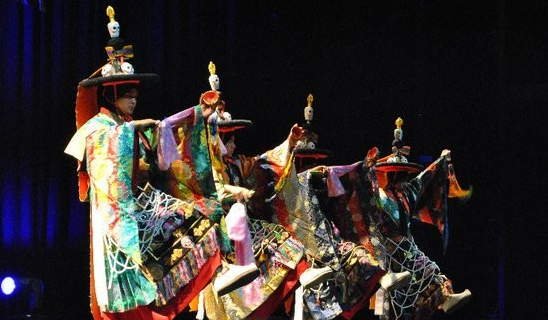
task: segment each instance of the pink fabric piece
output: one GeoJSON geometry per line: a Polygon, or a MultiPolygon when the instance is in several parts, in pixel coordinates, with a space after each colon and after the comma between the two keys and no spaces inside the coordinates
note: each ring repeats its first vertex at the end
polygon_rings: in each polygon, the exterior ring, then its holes
{"type": "Polygon", "coordinates": [[[246,210],[245,206],[241,203],[238,202],[232,205],[225,219],[227,229],[228,237],[235,242],[235,254],[237,263],[241,265],[246,265],[255,262],[252,246],[252,240],[248,225],[246,210]]]}
{"type": "Polygon", "coordinates": [[[355,169],[358,165],[362,163],[362,161],[360,161],[350,165],[338,166],[333,166],[327,167],[328,174],[327,177],[328,197],[334,197],[339,196],[345,193],[344,188],[339,178],[341,176],[355,169]]]}
{"type": "Polygon", "coordinates": [[[194,107],[189,107],[191,108],[186,109],[171,116],[170,116],[163,120],[171,126],[171,129],[178,128],[181,124],[181,123],[189,117],[194,115],[194,107]]]}
{"type": "Polygon", "coordinates": [[[176,160],[180,159],[180,155],[177,151],[177,147],[173,133],[169,125],[164,120],[159,124],[158,129],[159,140],[157,148],[158,165],[159,169],[165,171],[169,169],[172,163],[176,160]]]}
{"type": "Polygon", "coordinates": [[[194,115],[194,106],[185,110],[175,114],[161,121],[158,127],[159,140],[157,150],[158,162],[158,166],[162,171],[168,170],[173,162],[180,159],[180,154],[177,150],[177,145],[172,130],[180,126],[181,122],[189,117],[194,115]]]}
{"type": "MultiPolygon", "coordinates": [[[[252,239],[247,220],[247,215],[245,205],[238,202],[231,206],[231,208],[225,218],[228,237],[234,241],[235,256],[238,264],[241,265],[255,264],[255,259],[252,247],[252,239]]],[[[260,286],[260,278],[258,278],[242,288],[244,297],[246,298],[246,302],[252,305],[258,305],[262,300],[262,296],[260,286]]]]}

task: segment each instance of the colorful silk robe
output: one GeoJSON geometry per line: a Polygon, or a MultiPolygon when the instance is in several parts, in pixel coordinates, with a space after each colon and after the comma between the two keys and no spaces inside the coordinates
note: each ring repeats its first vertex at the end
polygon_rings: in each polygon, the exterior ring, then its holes
{"type": "Polygon", "coordinates": [[[102,311],[121,312],[154,302],[156,296],[155,287],[138,267],[142,262],[139,246],[138,226],[133,218],[134,204],[132,187],[136,138],[134,127],[130,121],[119,125],[105,113],[99,113],[80,128],[67,147],[68,152],[81,161],[86,160],[86,167],[90,180],[89,198],[91,214],[91,223],[92,271],[93,285],[92,300],[96,299],[98,306],[102,311]]]}
{"type": "MultiPolygon", "coordinates": [[[[308,263],[303,260],[304,249],[301,243],[293,237],[280,225],[263,220],[249,219],[249,225],[244,217],[238,221],[234,221],[234,216],[229,213],[233,212],[235,199],[227,197],[223,203],[226,211],[230,210],[226,217],[226,223],[229,234],[234,231],[234,224],[238,224],[240,233],[249,233],[250,238],[244,241],[244,237],[232,238],[234,247],[236,264],[256,263],[260,271],[260,275],[251,283],[220,297],[216,296],[211,290],[206,290],[206,310],[209,317],[217,320],[250,318],[254,319],[264,319],[270,315],[294,287],[300,274],[308,267],[308,263]]],[[[209,123],[212,142],[210,147],[218,163],[213,165],[214,174],[219,190],[224,185],[228,184],[239,187],[244,187],[256,190],[254,196],[246,205],[250,216],[264,216],[260,213],[264,205],[264,193],[260,183],[264,181],[263,173],[258,163],[259,157],[248,157],[241,155],[230,158],[221,156],[222,145],[215,129],[215,123],[209,123]]]]}
{"type": "MultiPolygon", "coordinates": [[[[322,177],[309,170],[297,174],[292,162],[293,158],[287,144],[283,144],[276,148],[262,155],[260,159],[261,166],[274,181],[273,192],[270,202],[273,213],[272,220],[282,225],[296,238],[303,243],[309,260],[319,262],[319,266],[328,265],[337,272],[336,280],[330,280],[318,288],[305,289],[303,296],[307,306],[304,313],[314,319],[326,319],[334,317],[340,314],[347,318],[352,318],[357,311],[365,306],[369,298],[374,292],[379,279],[385,272],[366,247],[358,243],[350,243],[340,238],[328,217],[334,215],[326,212],[327,187],[322,177]]],[[[354,207],[358,201],[354,196],[354,207]]],[[[347,202],[343,207],[348,210],[347,202]]]]}
{"type": "MultiPolygon", "coordinates": [[[[92,273],[91,294],[94,317],[99,320],[99,311],[94,308],[96,304],[106,319],[116,319],[123,314],[124,319],[170,319],[183,310],[190,299],[178,295],[198,294],[199,290],[183,290],[185,286],[196,278],[206,264],[209,269],[209,276],[199,281],[200,288],[206,285],[212,272],[220,265],[219,247],[217,236],[219,227],[201,214],[221,210],[203,199],[210,196],[207,186],[213,184],[212,179],[207,179],[207,168],[211,167],[209,159],[200,152],[201,139],[205,136],[202,118],[195,116],[199,109],[191,108],[163,121],[161,125],[170,134],[172,129],[188,130],[189,136],[180,140],[179,148],[183,157],[169,158],[159,157],[159,163],[166,168],[178,161],[180,168],[190,168],[182,178],[171,185],[178,186],[191,186],[194,193],[188,193],[188,188],[173,189],[186,201],[176,200],[184,203],[171,212],[160,206],[161,212],[144,213],[146,208],[138,204],[144,193],[135,198],[133,188],[140,179],[136,177],[138,158],[144,155],[131,121],[118,125],[107,113],[100,113],[85,124],[78,130],[65,151],[81,161],[85,159],[90,185],[92,273]],[[176,238],[182,240],[163,244],[162,251],[168,252],[166,256],[157,256],[158,262],[151,265],[153,253],[150,245],[146,246],[143,241],[150,224],[157,221],[162,216],[167,223],[160,225],[164,240],[176,238]],[[168,213],[175,219],[165,219],[168,213]]],[[[160,183],[173,181],[172,176],[165,174],[149,178],[160,183]]],[[[171,143],[175,149],[174,141],[166,142],[160,138],[158,146],[166,149],[171,143]]],[[[164,199],[170,196],[158,190],[164,199]]],[[[148,206],[156,207],[152,202],[147,201],[148,206]]],[[[198,282],[191,287],[197,288],[198,282]]]]}
{"type": "Polygon", "coordinates": [[[399,319],[416,320],[429,318],[445,300],[448,294],[453,293],[451,283],[441,272],[436,263],[432,261],[416,246],[409,228],[410,220],[414,218],[437,226],[443,236],[447,229],[447,162],[445,157],[441,157],[409,182],[404,191],[399,192],[390,188],[381,188],[377,182],[374,167],[362,176],[363,186],[360,193],[360,203],[369,226],[369,230],[372,235],[373,243],[376,247],[375,254],[383,253],[382,259],[386,264],[386,268],[394,272],[408,271],[412,273],[412,280],[408,286],[385,294],[385,300],[389,302],[382,319],[399,319]]]}
{"type": "Polygon", "coordinates": [[[222,209],[217,199],[217,193],[213,178],[212,163],[214,156],[213,152],[209,146],[210,134],[199,105],[192,108],[188,109],[181,113],[170,117],[166,119],[176,130],[175,138],[180,158],[171,164],[169,184],[169,191],[178,198],[186,200],[191,198],[205,215],[215,222],[219,222],[222,215],[222,209]]]}

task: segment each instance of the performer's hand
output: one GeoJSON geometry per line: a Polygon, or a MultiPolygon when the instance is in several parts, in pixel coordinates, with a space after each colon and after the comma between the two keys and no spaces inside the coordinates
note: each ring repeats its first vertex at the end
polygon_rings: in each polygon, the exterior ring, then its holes
{"type": "Polygon", "coordinates": [[[324,175],[327,174],[327,166],[323,165],[320,165],[315,167],[309,170],[311,171],[309,172],[316,173],[324,175]]]}
{"type": "Polygon", "coordinates": [[[208,119],[211,114],[213,114],[213,113],[215,109],[212,107],[208,105],[204,104],[200,104],[200,107],[202,111],[202,115],[204,119],[208,119]]]}
{"type": "Polygon", "coordinates": [[[241,201],[239,200],[247,201],[254,195],[255,191],[242,187],[229,185],[224,185],[224,187],[227,192],[232,194],[236,200],[241,201]]]}
{"type": "Polygon", "coordinates": [[[132,123],[133,123],[136,130],[143,131],[150,127],[154,127],[158,125],[160,122],[159,120],[149,119],[144,119],[140,120],[133,120],[132,123]]]}
{"type": "Polygon", "coordinates": [[[449,162],[451,159],[451,151],[447,149],[444,149],[441,154],[440,157],[446,157],[446,158],[449,162]]]}
{"type": "Polygon", "coordinates": [[[246,202],[250,200],[253,196],[255,192],[254,190],[250,190],[245,188],[241,188],[245,190],[242,191],[242,199],[246,202]]]}

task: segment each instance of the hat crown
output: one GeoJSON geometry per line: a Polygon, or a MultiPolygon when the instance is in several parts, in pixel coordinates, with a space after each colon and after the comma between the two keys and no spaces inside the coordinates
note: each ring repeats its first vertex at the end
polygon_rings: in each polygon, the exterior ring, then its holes
{"type": "Polygon", "coordinates": [[[125,41],[120,36],[120,25],[115,19],[115,12],[113,6],[107,6],[106,13],[109,19],[107,26],[108,31],[111,37],[105,48],[109,62],[101,68],[101,76],[106,77],[116,75],[130,75],[135,73],[133,66],[125,60],[133,58],[133,50],[132,45],[125,45],[125,41]]]}
{"type": "Polygon", "coordinates": [[[159,78],[157,74],[147,73],[135,73],[134,67],[126,60],[134,57],[132,45],[127,45],[124,40],[119,35],[119,24],[115,19],[115,12],[113,6],[108,6],[106,10],[106,15],[109,20],[107,28],[111,37],[107,42],[105,49],[108,58],[108,62],[80,83],[83,87],[93,87],[99,85],[113,85],[130,82],[143,84],[143,82],[152,83],[158,82],[159,78]]]}
{"type": "Polygon", "coordinates": [[[114,8],[108,6],[106,10],[106,15],[109,20],[107,27],[110,37],[105,48],[108,58],[108,62],[88,77],[79,83],[76,104],[76,127],[80,127],[99,112],[98,97],[98,86],[108,86],[117,87],[118,85],[125,84],[153,85],[159,82],[159,75],[152,73],[135,73],[133,66],[126,61],[133,57],[133,49],[131,45],[126,45],[123,39],[119,37],[120,27],[119,23],[115,19],[115,13],[114,8]]]}
{"type": "Polygon", "coordinates": [[[295,153],[297,157],[301,158],[305,158],[322,159],[327,158],[331,156],[331,151],[319,148],[318,149],[319,135],[314,131],[312,123],[314,115],[314,110],[312,106],[314,100],[314,96],[310,93],[306,98],[307,103],[304,109],[304,118],[305,122],[302,126],[302,130],[295,145],[295,153]]]}
{"type": "Polygon", "coordinates": [[[314,114],[314,110],[312,106],[314,99],[313,95],[310,93],[307,97],[307,102],[306,106],[303,111],[304,111],[304,116],[305,124],[303,124],[303,131],[299,140],[296,145],[296,148],[301,149],[315,149],[319,139],[319,135],[312,130],[312,123],[314,114]]]}
{"type": "Polygon", "coordinates": [[[217,74],[216,66],[211,60],[208,65],[208,68],[210,75],[208,79],[212,90],[209,92],[216,92],[219,97],[219,102],[216,107],[215,111],[210,117],[210,121],[215,122],[217,127],[220,132],[229,132],[234,131],[248,127],[252,125],[252,123],[250,120],[240,119],[233,119],[232,115],[226,109],[226,102],[220,98],[221,94],[223,94],[219,91],[220,83],[219,77],[217,74]]]}
{"type": "MultiPolygon", "coordinates": [[[[375,166],[377,173],[398,172],[405,172],[410,173],[422,170],[422,166],[418,164],[409,162],[406,157],[410,154],[410,147],[403,144],[403,131],[402,127],[404,122],[402,118],[398,117],[395,122],[396,127],[393,132],[394,139],[392,142],[392,147],[390,155],[380,159],[377,161],[368,155],[365,160],[370,158],[377,163],[375,166]]],[[[375,159],[378,155],[378,151],[375,155],[375,159]]],[[[380,180],[382,177],[376,177],[380,180]]]]}

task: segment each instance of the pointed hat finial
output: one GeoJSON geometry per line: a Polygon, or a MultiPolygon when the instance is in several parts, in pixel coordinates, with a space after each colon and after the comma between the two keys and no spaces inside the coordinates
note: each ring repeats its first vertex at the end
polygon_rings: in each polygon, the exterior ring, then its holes
{"type": "Polygon", "coordinates": [[[403,124],[404,123],[402,118],[400,117],[398,117],[395,122],[395,124],[397,128],[397,129],[401,129],[401,128],[403,124]]]}
{"type": "Polygon", "coordinates": [[[115,20],[115,12],[113,7],[112,6],[108,6],[106,10],[106,14],[109,18],[110,22],[114,22],[115,20]]]}
{"type": "Polygon", "coordinates": [[[208,67],[208,69],[210,73],[210,75],[215,75],[216,73],[216,68],[215,64],[211,61],[210,60],[208,67]]]}

